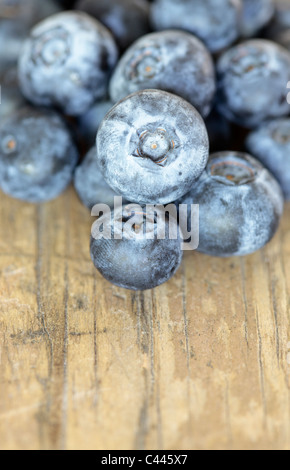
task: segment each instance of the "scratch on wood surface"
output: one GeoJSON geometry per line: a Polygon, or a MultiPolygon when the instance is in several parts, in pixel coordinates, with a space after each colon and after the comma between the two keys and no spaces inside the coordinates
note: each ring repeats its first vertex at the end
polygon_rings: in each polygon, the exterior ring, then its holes
{"type": "Polygon", "coordinates": [[[225,380],[225,414],[227,430],[228,438],[228,448],[231,448],[233,443],[232,429],[231,420],[231,415],[229,401],[229,382],[227,378],[225,380]]]}
{"type": "Polygon", "coordinates": [[[265,267],[266,272],[268,273],[269,285],[269,291],[272,303],[274,320],[275,330],[276,353],[277,358],[278,368],[280,365],[280,342],[279,335],[278,316],[276,296],[276,288],[277,278],[276,280],[275,275],[271,270],[271,268],[270,261],[266,262],[265,255],[265,250],[261,250],[261,258],[263,263],[265,267]]]}
{"type": "Polygon", "coordinates": [[[265,428],[267,428],[267,402],[265,392],[265,380],[263,363],[262,352],[262,340],[260,328],[258,311],[256,309],[256,322],[257,326],[258,344],[258,360],[259,364],[260,380],[260,386],[262,402],[263,407],[264,423],[265,428]]]}
{"type": "Polygon", "coordinates": [[[37,253],[36,268],[37,290],[37,297],[38,315],[42,324],[43,332],[44,330],[47,340],[49,360],[49,378],[52,374],[53,360],[53,343],[48,330],[46,326],[45,320],[44,309],[42,303],[42,253],[43,249],[42,245],[43,233],[43,206],[39,205],[41,206],[37,206],[36,212],[37,240],[37,253]]]}
{"type": "Polygon", "coordinates": [[[12,269],[8,267],[3,272],[4,277],[10,277],[15,276],[17,275],[26,273],[26,267],[24,267],[16,269],[12,269]]]}
{"type": "Polygon", "coordinates": [[[94,332],[94,381],[95,389],[94,402],[94,406],[96,406],[98,402],[98,354],[97,333],[97,318],[99,307],[99,300],[97,296],[97,287],[96,289],[97,283],[96,275],[94,272],[93,281],[93,286],[94,308],[93,312],[94,332]]]}
{"type": "Polygon", "coordinates": [[[36,412],[39,408],[40,407],[44,405],[44,403],[36,403],[26,407],[21,407],[13,409],[10,410],[2,413],[0,413],[0,420],[7,420],[15,418],[17,418],[21,415],[30,413],[31,411],[36,412]]]}
{"type": "Polygon", "coordinates": [[[136,434],[134,447],[135,449],[144,450],[146,447],[146,437],[149,430],[149,412],[150,392],[148,392],[149,375],[147,363],[148,361],[150,349],[150,341],[149,332],[148,317],[145,312],[144,305],[144,293],[131,293],[132,310],[137,316],[137,343],[143,355],[145,356],[143,369],[144,387],[143,401],[141,404],[139,416],[138,427],[136,434]]]}
{"type": "Polygon", "coordinates": [[[68,267],[67,262],[65,266],[64,284],[65,288],[64,293],[64,327],[63,350],[63,382],[62,405],[62,414],[61,419],[62,423],[61,438],[61,447],[64,451],[66,448],[66,442],[67,420],[67,412],[68,404],[67,400],[68,390],[68,372],[67,367],[68,345],[68,306],[69,290],[68,267]]]}
{"type": "Polygon", "coordinates": [[[163,432],[162,428],[163,428],[161,408],[160,385],[160,363],[155,364],[155,355],[154,336],[156,328],[154,324],[154,319],[158,326],[158,330],[160,333],[160,326],[157,321],[157,311],[155,293],[153,289],[151,292],[152,312],[151,321],[151,376],[152,386],[156,385],[155,386],[156,390],[156,403],[157,425],[157,437],[158,449],[162,450],[164,448],[163,437],[163,432]],[[157,370],[158,380],[155,380],[155,369],[157,370]]]}
{"type": "Polygon", "coordinates": [[[271,291],[272,297],[273,309],[275,324],[276,347],[276,351],[278,367],[280,366],[280,344],[279,335],[278,316],[277,308],[276,295],[276,280],[272,280],[271,285],[271,291]]]}
{"type": "Polygon", "coordinates": [[[188,329],[187,307],[186,300],[186,271],[183,265],[182,272],[182,300],[183,312],[184,328],[184,332],[186,348],[186,356],[187,378],[187,390],[188,412],[188,429],[189,435],[192,431],[191,429],[192,417],[192,413],[191,408],[192,410],[191,395],[191,379],[190,356],[190,349],[188,329]]]}
{"type": "Polygon", "coordinates": [[[248,303],[247,299],[245,282],[246,278],[245,273],[245,268],[244,259],[242,256],[240,260],[241,270],[242,292],[243,297],[244,309],[245,319],[244,323],[245,337],[247,348],[249,348],[248,331],[248,303]]]}

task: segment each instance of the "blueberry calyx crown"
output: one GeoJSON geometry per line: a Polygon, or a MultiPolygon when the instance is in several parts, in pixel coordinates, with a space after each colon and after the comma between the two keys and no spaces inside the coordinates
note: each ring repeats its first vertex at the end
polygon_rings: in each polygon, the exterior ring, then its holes
{"type": "Polygon", "coordinates": [[[282,127],[275,128],[272,133],[273,139],[280,144],[284,145],[290,143],[290,128],[286,126],[285,127],[281,126],[282,127]]]}
{"type": "Polygon", "coordinates": [[[8,155],[9,154],[11,154],[15,152],[17,148],[17,141],[14,136],[10,135],[8,135],[2,140],[2,144],[1,146],[4,153],[8,155]]]}
{"type": "Polygon", "coordinates": [[[232,59],[232,65],[231,65],[233,73],[239,76],[255,72],[258,69],[262,69],[267,66],[267,62],[268,60],[266,54],[261,54],[261,52],[256,50],[256,48],[248,48],[244,47],[244,48],[240,47],[236,54],[232,59]]]}
{"type": "Polygon", "coordinates": [[[224,157],[216,157],[211,160],[208,165],[208,174],[217,181],[223,184],[231,186],[239,186],[253,182],[256,178],[257,174],[257,169],[248,161],[244,158],[233,155],[231,155],[224,157]]]}
{"type": "Polygon", "coordinates": [[[137,133],[139,137],[139,144],[136,150],[133,155],[137,157],[149,158],[154,164],[161,166],[165,166],[170,152],[175,149],[179,147],[179,143],[176,138],[171,138],[170,134],[164,129],[158,128],[154,130],[138,130],[137,133]]]}
{"type": "Polygon", "coordinates": [[[156,212],[152,211],[152,213],[147,213],[145,209],[140,211],[140,206],[136,206],[133,204],[129,204],[121,208],[115,213],[114,220],[115,220],[114,227],[114,236],[118,235],[123,237],[127,239],[137,239],[142,236],[146,233],[156,235],[157,225],[157,216],[156,212]],[[134,217],[134,223],[132,226],[132,220],[134,217]]]}
{"type": "Polygon", "coordinates": [[[34,47],[32,53],[32,59],[34,63],[39,64],[37,63],[43,64],[47,66],[60,66],[64,64],[68,58],[70,53],[70,46],[69,42],[70,36],[68,32],[64,28],[60,27],[57,27],[45,32],[41,35],[35,39],[34,47]]]}
{"type": "Polygon", "coordinates": [[[152,79],[162,68],[161,54],[160,53],[158,47],[154,48],[150,47],[144,47],[143,49],[137,50],[135,54],[130,62],[128,66],[127,75],[129,80],[137,81],[142,81],[146,79],[152,79]]]}

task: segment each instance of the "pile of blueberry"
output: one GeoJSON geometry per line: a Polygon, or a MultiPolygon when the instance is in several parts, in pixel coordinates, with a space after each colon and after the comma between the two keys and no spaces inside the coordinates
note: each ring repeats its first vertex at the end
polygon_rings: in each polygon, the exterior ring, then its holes
{"type": "Polygon", "coordinates": [[[96,267],[106,279],[119,286],[134,290],[151,289],[169,280],[180,266],[186,238],[180,226],[180,207],[187,207],[188,225],[185,232],[190,234],[193,205],[199,205],[199,252],[218,257],[243,256],[259,250],[272,239],[279,225],[285,200],[290,198],[290,0],[80,0],[76,2],[49,0],[0,0],[0,82],[1,86],[0,125],[0,188],[5,194],[33,203],[41,203],[58,197],[72,181],[82,202],[90,209],[101,203],[104,208],[97,224],[110,227],[109,237],[91,236],[91,257],[96,267]],[[164,219],[164,236],[160,237],[158,225],[159,216],[164,219]],[[122,197],[123,206],[113,206],[117,196],[122,197]],[[170,217],[161,208],[170,204],[172,213],[170,217]],[[148,214],[148,204],[157,206],[152,214],[148,214]],[[146,225],[150,226],[150,236],[143,237],[146,225]],[[105,206],[114,207],[114,211],[106,212],[105,206]]]}

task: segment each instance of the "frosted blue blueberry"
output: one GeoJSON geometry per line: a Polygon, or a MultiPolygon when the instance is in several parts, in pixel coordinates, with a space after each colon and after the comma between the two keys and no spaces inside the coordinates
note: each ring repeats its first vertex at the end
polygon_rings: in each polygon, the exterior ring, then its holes
{"type": "Polygon", "coordinates": [[[195,180],[199,178],[206,165],[209,152],[209,146],[208,137],[205,125],[201,117],[194,107],[180,97],[158,90],[145,90],[130,95],[112,108],[101,123],[97,136],[97,156],[100,167],[106,181],[116,192],[131,201],[142,203],[165,204],[173,201],[187,192],[195,180]]]}
{"type": "MultiPolygon", "coordinates": [[[[117,286],[136,291],[152,289],[168,281],[177,271],[182,261],[181,238],[176,218],[171,217],[170,222],[165,218],[165,239],[160,239],[158,235],[158,215],[162,221],[162,215],[158,209],[150,221],[150,215],[144,207],[133,209],[133,206],[125,206],[114,212],[115,225],[111,225],[111,239],[97,239],[94,235],[91,239],[91,258],[98,271],[109,281],[117,286]],[[169,225],[176,235],[173,239],[169,239],[169,225]],[[143,235],[146,229],[151,239],[147,239],[143,235]],[[114,239],[116,233],[120,239],[114,239]]],[[[111,214],[106,214],[98,221],[106,226],[108,222],[111,224],[111,214]]]]}
{"type": "Polygon", "coordinates": [[[78,160],[78,153],[69,130],[61,117],[56,112],[28,107],[15,112],[6,120],[0,124],[0,187],[3,192],[15,198],[21,199],[29,202],[38,203],[54,199],[63,192],[72,180],[74,170],[78,160]]]}
{"type": "Polygon", "coordinates": [[[283,211],[283,194],[278,183],[268,170],[252,157],[247,154],[229,151],[212,154],[206,169],[199,180],[193,185],[190,192],[178,202],[184,204],[198,204],[200,216],[200,242],[198,250],[206,254],[219,257],[242,256],[250,254],[260,249],[268,243],[276,233],[283,211]]]}
{"type": "Polygon", "coordinates": [[[116,102],[132,93],[146,89],[160,89],[180,96],[195,106],[202,116],[207,116],[211,109],[216,89],[214,64],[210,54],[202,42],[191,34],[180,31],[165,31],[144,36],[132,45],[123,56],[119,62],[112,77],[109,90],[112,101],[116,102]]]}
{"type": "Polygon", "coordinates": [[[196,0],[192,1],[184,0],[155,0],[151,8],[151,19],[152,25],[155,30],[175,29],[182,29],[194,34],[200,38],[206,45],[211,52],[218,52],[229,46],[237,40],[240,32],[241,4],[240,0],[219,0],[217,6],[217,0],[196,0]]]}
{"type": "Polygon", "coordinates": [[[218,84],[217,106],[220,113],[230,120],[240,125],[251,128],[259,125],[264,121],[289,114],[289,105],[287,101],[287,91],[286,86],[290,79],[290,55],[286,49],[271,41],[257,39],[244,42],[230,49],[221,56],[217,64],[218,84]]]}
{"type": "Polygon", "coordinates": [[[108,83],[112,70],[116,64],[118,55],[117,47],[111,34],[101,23],[82,12],[67,11],[50,17],[37,25],[31,32],[30,36],[25,42],[19,60],[19,80],[21,89],[25,97],[37,105],[54,106],[59,108],[66,114],[76,116],[84,114],[98,99],[102,99],[106,96],[108,83]]]}

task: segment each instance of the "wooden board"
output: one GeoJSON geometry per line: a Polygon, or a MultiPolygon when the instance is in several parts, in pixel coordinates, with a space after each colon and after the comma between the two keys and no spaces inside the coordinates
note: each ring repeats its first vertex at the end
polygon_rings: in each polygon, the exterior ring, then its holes
{"type": "Polygon", "coordinates": [[[22,203],[1,195],[0,215],[0,449],[11,449],[290,449],[290,332],[289,315],[290,283],[290,205],[287,206],[281,229],[271,244],[260,252],[243,259],[220,260],[195,253],[186,253],[182,268],[171,282],[150,292],[132,293],[109,285],[94,269],[89,256],[88,246],[92,219],[70,188],[59,200],[39,207],[22,203]]]}

